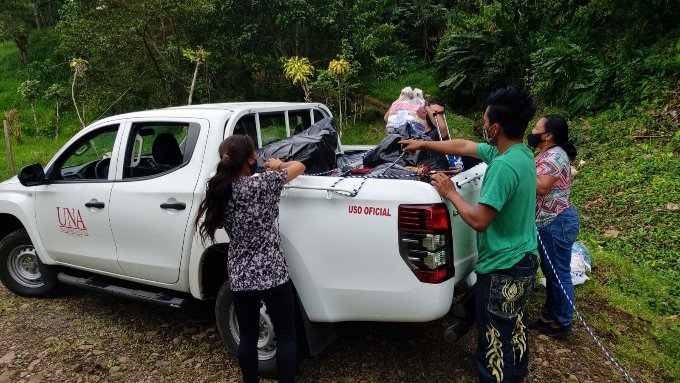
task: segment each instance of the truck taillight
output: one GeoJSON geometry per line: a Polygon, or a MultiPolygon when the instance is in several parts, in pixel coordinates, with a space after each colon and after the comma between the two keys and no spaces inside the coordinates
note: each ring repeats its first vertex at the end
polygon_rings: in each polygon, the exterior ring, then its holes
{"type": "Polygon", "coordinates": [[[421,282],[430,283],[441,283],[453,277],[454,273],[451,226],[448,212],[445,204],[430,204],[426,205],[400,205],[398,214],[399,246],[400,254],[413,273],[421,282]]]}

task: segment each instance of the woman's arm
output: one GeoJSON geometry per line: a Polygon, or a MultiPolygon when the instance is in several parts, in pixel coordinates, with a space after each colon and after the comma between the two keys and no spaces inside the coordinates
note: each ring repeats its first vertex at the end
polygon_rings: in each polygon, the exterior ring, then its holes
{"type": "Polygon", "coordinates": [[[553,187],[557,180],[557,178],[553,176],[549,175],[537,175],[537,195],[542,196],[547,195],[553,187]]]}
{"type": "Polygon", "coordinates": [[[272,171],[284,169],[287,169],[287,173],[286,184],[292,180],[305,172],[306,166],[302,162],[296,161],[292,161],[284,162],[276,158],[271,158],[265,161],[265,168],[272,171]]]}

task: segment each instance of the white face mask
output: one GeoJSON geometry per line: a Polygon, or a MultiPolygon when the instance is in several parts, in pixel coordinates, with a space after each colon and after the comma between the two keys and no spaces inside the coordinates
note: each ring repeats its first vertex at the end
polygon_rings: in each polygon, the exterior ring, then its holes
{"type": "Polygon", "coordinates": [[[496,137],[497,133],[497,130],[496,133],[491,137],[489,137],[488,129],[489,129],[492,127],[490,127],[487,129],[483,128],[482,129],[482,138],[486,143],[491,144],[491,141],[496,137]]]}

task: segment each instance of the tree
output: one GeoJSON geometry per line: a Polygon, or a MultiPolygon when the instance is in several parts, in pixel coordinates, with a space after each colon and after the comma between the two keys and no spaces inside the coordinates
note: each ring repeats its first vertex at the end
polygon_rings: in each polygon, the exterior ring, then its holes
{"type": "Polygon", "coordinates": [[[304,100],[307,102],[311,102],[311,90],[309,82],[314,73],[314,68],[306,57],[293,56],[284,62],[284,77],[292,81],[293,85],[301,84],[304,94],[304,100]]]}
{"type": "Polygon", "coordinates": [[[33,115],[34,122],[36,131],[36,136],[39,132],[37,116],[35,108],[35,102],[38,97],[38,87],[40,83],[38,80],[26,80],[20,84],[17,90],[24,99],[29,102],[33,115]]]}
{"type": "Polygon", "coordinates": [[[189,92],[188,100],[187,105],[192,105],[192,98],[195,87],[196,82],[199,68],[200,65],[206,62],[211,53],[205,50],[200,46],[195,50],[188,48],[183,50],[183,56],[188,59],[195,64],[195,68],[189,92]]]}
{"type": "Polygon", "coordinates": [[[80,121],[82,126],[85,127],[86,125],[85,120],[84,111],[83,109],[82,117],[78,107],[75,95],[75,91],[76,79],[80,76],[84,76],[84,73],[87,68],[88,63],[86,60],[79,58],[72,58],[69,62],[69,67],[73,70],[73,74],[71,86],[71,95],[75,110],[80,121]]]}
{"type": "MultiPolygon", "coordinates": [[[[183,74],[187,72],[185,65],[189,62],[183,58],[183,47],[194,47],[214,31],[206,27],[214,18],[213,12],[214,0],[197,0],[188,2],[183,0],[157,0],[140,2],[135,0],[97,1],[66,1],[60,11],[60,20],[55,29],[59,42],[59,49],[64,57],[86,57],[91,64],[87,70],[87,92],[82,94],[78,104],[87,102],[88,110],[95,115],[101,114],[125,92],[125,96],[106,113],[121,113],[126,111],[161,107],[186,103],[189,81],[183,74]]],[[[213,51],[207,45],[203,45],[206,50],[213,51]]]]}
{"type": "Polygon", "coordinates": [[[64,104],[67,97],[68,92],[64,86],[60,84],[52,84],[44,93],[43,98],[50,101],[54,103],[56,114],[55,133],[55,137],[58,138],[59,134],[60,111],[60,107],[64,104]]]}
{"type": "Polygon", "coordinates": [[[16,45],[19,50],[21,58],[24,62],[28,62],[28,33],[32,26],[32,18],[33,12],[31,4],[24,0],[0,0],[0,40],[7,39],[11,39],[16,45]]]}
{"type": "Polygon", "coordinates": [[[343,58],[330,61],[328,68],[328,71],[334,75],[337,83],[337,91],[340,127],[341,133],[346,123],[346,117],[343,121],[343,108],[346,116],[347,102],[347,91],[346,87],[343,87],[343,79],[349,74],[350,68],[349,62],[343,58]]]}

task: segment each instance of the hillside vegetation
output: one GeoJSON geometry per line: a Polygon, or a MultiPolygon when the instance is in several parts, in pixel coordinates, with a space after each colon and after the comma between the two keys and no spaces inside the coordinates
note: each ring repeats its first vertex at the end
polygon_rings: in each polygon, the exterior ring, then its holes
{"type": "MultiPolygon", "coordinates": [[[[593,254],[593,278],[576,291],[577,300],[588,306],[587,322],[607,335],[604,343],[625,366],[632,367],[647,381],[680,381],[680,226],[680,35],[678,2],[605,0],[557,2],[549,0],[528,3],[513,1],[293,1],[263,2],[173,1],[48,1],[0,0],[0,59],[0,115],[16,110],[12,142],[16,169],[36,161],[44,164],[84,124],[108,115],[135,110],[186,104],[193,85],[192,103],[271,99],[301,101],[305,97],[329,104],[337,118],[342,107],[343,143],[378,143],[384,135],[383,110],[406,85],[422,88],[429,95],[444,98],[448,105],[447,118],[454,136],[476,139],[475,128],[480,125],[482,100],[490,89],[510,81],[530,89],[539,105],[539,114],[556,113],[567,115],[579,152],[572,198],[582,218],[581,239],[593,254]],[[306,58],[313,69],[294,83],[283,71],[293,57],[306,58]],[[330,61],[347,62],[346,71],[331,70],[330,61]],[[201,48],[210,55],[199,56],[201,48]]],[[[0,180],[10,177],[4,145],[0,157],[0,180]]]]}

